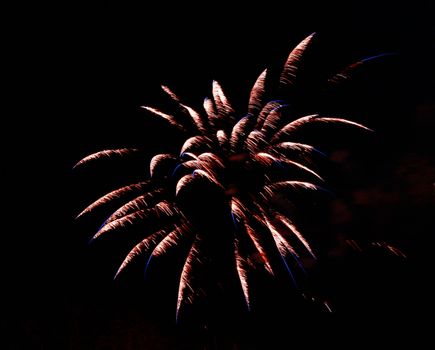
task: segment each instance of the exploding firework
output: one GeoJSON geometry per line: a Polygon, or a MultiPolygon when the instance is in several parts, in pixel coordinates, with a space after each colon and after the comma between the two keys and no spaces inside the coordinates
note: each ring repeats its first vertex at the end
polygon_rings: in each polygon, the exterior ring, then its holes
{"type": "MultiPolygon", "coordinates": [[[[312,115],[295,115],[290,105],[291,101],[285,94],[293,88],[303,56],[313,39],[311,34],[291,51],[282,71],[276,92],[285,97],[281,100],[269,98],[267,69],[263,71],[255,82],[250,93],[247,112],[240,113],[235,110],[218,82],[213,81],[211,97],[205,99],[201,110],[186,105],[179,96],[164,85],[162,89],[179,111],[171,115],[154,107],[142,106],[147,112],[163,119],[186,135],[186,139],[178,154],[156,154],[150,161],[150,179],[117,189],[103,196],[84,209],[78,216],[86,215],[115,200],[124,200],[123,204],[106,219],[92,239],[101,239],[115,231],[145,222],[151,222],[144,238],[133,246],[116,273],[118,277],[134,260],[143,259],[146,270],[152,260],[179,246],[188,246],[180,271],[176,311],[177,317],[184,304],[194,302],[196,296],[204,291],[197,287],[196,270],[205,270],[208,265],[219,264],[222,260],[212,258],[209,254],[222,255],[238,280],[240,291],[249,309],[251,304],[250,278],[252,271],[262,271],[267,275],[275,275],[279,269],[287,272],[293,282],[297,283],[297,273],[304,270],[304,261],[317,259],[315,249],[296,224],[286,203],[291,203],[293,196],[302,193],[323,190],[323,180],[315,166],[315,160],[320,152],[310,144],[297,142],[291,137],[311,124],[342,124],[364,130],[371,130],[360,124],[334,116],[312,115]]],[[[102,158],[127,156],[139,151],[135,149],[115,149],[101,151],[90,155],[78,162],[77,167],[102,158]]],[[[363,63],[359,61],[328,80],[334,84],[347,78],[351,71],[363,63]]]]}

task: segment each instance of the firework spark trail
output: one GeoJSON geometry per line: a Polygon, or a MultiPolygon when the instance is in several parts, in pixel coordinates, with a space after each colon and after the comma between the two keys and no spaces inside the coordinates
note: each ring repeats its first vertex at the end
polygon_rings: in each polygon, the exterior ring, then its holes
{"type": "Polygon", "coordinates": [[[263,262],[266,270],[269,274],[274,275],[273,270],[266,251],[261,243],[261,240],[258,234],[252,227],[247,224],[247,218],[245,218],[244,223],[244,227],[247,234],[253,243],[263,262]]]}
{"type": "Polygon", "coordinates": [[[159,216],[161,213],[164,216],[171,216],[176,214],[179,213],[179,209],[172,203],[166,200],[162,200],[164,201],[161,201],[155,205],[156,213],[159,216]]]}
{"type": "Polygon", "coordinates": [[[100,151],[93,154],[87,156],[74,165],[74,168],[85,164],[92,161],[97,160],[104,158],[109,158],[115,155],[120,156],[122,156],[129,155],[138,151],[138,149],[130,148],[123,148],[121,149],[115,149],[100,151]]]}
{"type": "Polygon", "coordinates": [[[206,134],[207,132],[208,134],[208,129],[204,121],[199,113],[192,108],[186,105],[182,104],[180,104],[188,113],[192,119],[193,122],[198,131],[206,134]]]}
{"type": "Polygon", "coordinates": [[[287,60],[284,66],[284,68],[280,77],[280,85],[284,87],[294,84],[299,64],[304,53],[308,46],[311,42],[315,34],[315,32],[306,38],[301,42],[293,49],[289,55],[287,60]]]}
{"type": "Polygon", "coordinates": [[[167,217],[174,216],[178,211],[177,209],[171,206],[164,200],[157,204],[151,209],[141,209],[109,222],[106,222],[97,232],[92,239],[94,240],[103,234],[112,231],[131,225],[138,221],[145,221],[154,215],[155,216],[163,215],[167,217]]]}
{"type": "Polygon", "coordinates": [[[176,320],[178,321],[179,314],[182,303],[187,300],[189,303],[193,303],[194,290],[191,284],[191,279],[190,277],[192,273],[194,264],[201,262],[201,256],[200,252],[198,248],[199,240],[198,235],[193,242],[186,259],[180,276],[180,280],[179,284],[177,301],[176,314],[176,320]],[[188,294],[188,297],[185,295],[188,294]]]}
{"type": "Polygon", "coordinates": [[[204,152],[198,156],[198,160],[202,163],[213,165],[218,168],[224,168],[225,166],[221,158],[217,156],[217,155],[210,152],[204,152]]]}
{"type": "Polygon", "coordinates": [[[270,133],[276,131],[284,115],[283,112],[284,107],[285,108],[290,106],[286,104],[281,104],[281,105],[277,107],[270,112],[265,119],[261,130],[264,134],[268,136],[270,133]]]}
{"type": "Polygon", "coordinates": [[[292,256],[299,257],[295,250],[290,244],[283,236],[280,232],[270,221],[265,215],[264,217],[264,221],[272,236],[275,242],[275,244],[278,250],[283,257],[285,257],[289,252],[292,256]]]}
{"type": "MultiPolygon", "coordinates": [[[[262,222],[267,228],[271,234],[275,243],[275,245],[279,252],[284,265],[294,285],[294,286],[298,288],[298,284],[292,271],[286,260],[287,255],[290,254],[304,274],[306,273],[305,269],[301,261],[297,252],[290,243],[284,236],[285,232],[280,232],[272,222],[273,218],[278,220],[281,215],[272,210],[271,210],[258,202],[254,201],[254,205],[259,212],[261,217],[258,221],[262,220],[262,222]]],[[[305,241],[304,237],[298,232],[297,237],[305,241]]]]}
{"type": "Polygon", "coordinates": [[[213,81],[212,91],[213,93],[213,97],[215,101],[219,115],[225,118],[228,118],[233,119],[234,117],[234,111],[226,96],[223,91],[221,86],[217,81],[213,81]]]}
{"type": "Polygon", "coordinates": [[[248,275],[249,265],[244,258],[243,259],[240,253],[240,244],[238,239],[234,239],[234,254],[236,262],[236,268],[243,293],[248,310],[250,310],[250,301],[249,290],[248,275]]]}
{"type": "Polygon", "coordinates": [[[316,154],[320,155],[323,157],[327,157],[327,155],[319,150],[310,145],[302,143],[292,142],[280,142],[282,143],[270,145],[265,148],[265,151],[281,159],[289,159],[290,157],[294,157],[300,160],[304,163],[310,166],[315,164],[315,159],[313,156],[316,154]]]}
{"type": "Polygon", "coordinates": [[[364,64],[363,63],[362,61],[358,61],[348,66],[344,69],[330,78],[328,80],[329,83],[336,84],[340,83],[345,80],[349,80],[351,73],[364,64]]]}
{"type": "Polygon", "coordinates": [[[194,177],[198,175],[201,177],[208,179],[208,180],[216,185],[221,188],[224,189],[224,187],[213,175],[208,172],[204,170],[198,169],[197,169],[193,171],[192,176],[194,177]]]}
{"type": "Polygon", "coordinates": [[[406,258],[406,255],[398,248],[386,242],[372,242],[372,245],[378,247],[384,248],[391,252],[393,254],[399,257],[406,258]]]}
{"type": "Polygon", "coordinates": [[[154,249],[151,254],[150,258],[151,260],[151,257],[158,257],[164,254],[165,254],[166,251],[172,247],[176,246],[181,240],[184,237],[189,233],[188,227],[184,224],[179,226],[178,226],[170,233],[160,241],[154,249]]]}
{"type": "Polygon", "coordinates": [[[349,65],[339,72],[335,74],[330,78],[328,79],[328,83],[335,84],[339,84],[349,79],[354,72],[368,62],[370,62],[379,58],[396,55],[398,53],[391,52],[389,53],[385,53],[369,57],[366,58],[355,62],[349,65]]]}
{"type": "Polygon", "coordinates": [[[241,140],[245,133],[245,129],[248,127],[251,122],[251,118],[250,120],[248,115],[238,121],[233,128],[231,134],[230,140],[231,150],[234,151],[238,150],[241,140]]]}
{"type": "Polygon", "coordinates": [[[182,103],[180,101],[180,98],[168,87],[164,85],[161,85],[162,90],[171,97],[171,99],[178,103],[182,103]]]}
{"type": "Polygon", "coordinates": [[[265,91],[265,82],[267,73],[267,69],[265,69],[260,75],[257,79],[251,91],[250,96],[248,107],[248,114],[252,114],[253,115],[258,111],[260,110],[263,104],[263,102],[265,91]]]}
{"type": "Polygon", "coordinates": [[[178,195],[182,189],[192,183],[195,179],[192,174],[190,174],[183,176],[177,183],[175,193],[177,197],[178,195]]]}
{"type": "Polygon", "coordinates": [[[271,196],[275,193],[280,190],[302,189],[311,190],[318,190],[322,189],[321,187],[309,182],[299,181],[280,181],[263,187],[264,192],[271,196]]]}
{"type": "Polygon", "coordinates": [[[77,219],[78,218],[92,211],[96,208],[110,202],[115,199],[120,198],[128,193],[140,191],[145,189],[152,183],[149,181],[144,182],[140,182],[135,184],[129,185],[123,187],[113,191],[103,196],[84,209],[81,213],[77,215],[77,219]]]}
{"type": "Polygon", "coordinates": [[[176,158],[171,154],[159,154],[157,155],[156,155],[151,159],[150,164],[149,170],[150,172],[150,176],[153,177],[155,171],[158,166],[164,162],[170,160],[175,160],[176,158]]]}
{"type": "Polygon", "coordinates": [[[199,148],[200,146],[204,146],[208,149],[211,148],[211,141],[208,137],[200,135],[196,136],[192,136],[186,140],[181,148],[180,153],[181,154],[191,151],[192,148],[199,148]]]}
{"type": "Polygon", "coordinates": [[[232,197],[231,200],[231,212],[233,219],[233,220],[235,223],[236,224],[242,220],[244,216],[243,212],[244,208],[244,206],[240,200],[236,197],[232,197]]]}
{"type": "Polygon", "coordinates": [[[172,125],[183,131],[185,131],[185,127],[181,124],[176,121],[174,117],[175,116],[169,115],[155,108],[147,106],[143,106],[141,107],[152,113],[162,118],[167,121],[172,125]]]}
{"type": "Polygon", "coordinates": [[[217,112],[214,105],[213,100],[209,98],[205,98],[203,103],[203,107],[206,112],[209,122],[212,127],[215,127],[216,125],[217,116],[217,112]]]}
{"type": "Polygon", "coordinates": [[[160,194],[164,193],[163,187],[154,191],[149,192],[143,195],[139,196],[132,200],[128,202],[119,208],[106,220],[104,224],[106,224],[133,212],[145,208],[149,208],[153,200],[160,194]]]}
{"type": "Polygon", "coordinates": [[[282,215],[277,215],[277,217],[299,240],[305,247],[312,257],[316,259],[316,257],[311,248],[308,242],[291,221],[287,218],[282,215]]]}
{"type": "Polygon", "coordinates": [[[165,254],[170,248],[175,246],[185,238],[188,238],[190,234],[190,231],[185,223],[181,222],[180,224],[175,226],[173,230],[165,235],[155,246],[150,255],[147,261],[146,265],[144,269],[144,273],[146,273],[148,269],[151,262],[152,258],[158,257],[165,254]]]}
{"type": "Polygon", "coordinates": [[[226,168],[223,162],[218,156],[210,152],[206,152],[199,155],[198,159],[195,163],[195,170],[201,170],[206,173],[207,173],[207,177],[210,176],[212,177],[212,182],[223,188],[223,186],[219,180],[218,182],[218,176],[217,171],[226,168]]]}
{"type": "MultiPolygon", "coordinates": [[[[209,188],[218,189],[225,197],[226,212],[231,213],[234,226],[234,237],[231,248],[235,261],[235,267],[246,304],[249,310],[252,303],[248,276],[252,270],[260,266],[271,275],[275,275],[275,261],[281,261],[296,286],[296,279],[287,259],[290,255],[304,272],[304,267],[299,258],[300,252],[315,259],[315,255],[309,241],[304,237],[288,215],[272,208],[275,194],[287,196],[300,191],[327,191],[316,183],[324,180],[315,170],[313,153],[323,154],[313,146],[305,143],[288,140],[292,133],[310,124],[342,124],[369,131],[364,125],[345,119],[314,114],[302,116],[294,113],[292,101],[270,99],[266,87],[267,69],[258,76],[250,92],[247,111],[243,113],[236,112],[217,81],[212,82],[211,96],[204,99],[201,109],[188,106],[169,87],[162,85],[162,89],[170,98],[179,111],[172,115],[155,108],[143,106],[145,110],[163,119],[183,132],[186,138],[178,154],[156,154],[149,162],[151,181],[140,182],[112,191],[91,204],[80,213],[78,217],[110,202],[123,199],[125,203],[112,213],[93,237],[93,240],[105,233],[143,222],[157,221],[158,226],[142,240],[137,242],[125,258],[116,273],[115,278],[137,257],[149,254],[146,270],[152,258],[163,255],[170,249],[189,239],[192,243],[184,262],[179,280],[176,314],[177,320],[183,303],[193,302],[196,292],[193,285],[196,264],[204,264],[204,245],[209,236],[206,230],[196,230],[194,213],[206,210],[216,191],[207,192],[209,188]],[[191,194],[196,191],[206,191],[202,195],[203,200],[192,200],[191,194]],[[302,180],[295,181],[292,169],[298,169],[298,177],[305,176],[302,180]],[[187,204],[190,210],[180,210],[187,204]],[[315,177],[310,181],[301,181],[307,178],[315,177]]],[[[313,38],[312,33],[291,51],[280,76],[278,89],[280,93],[298,88],[297,75],[303,57],[313,38]]],[[[138,150],[124,148],[98,152],[87,156],[77,163],[76,167],[97,159],[127,155],[138,150]]],[[[334,83],[346,78],[351,71],[366,61],[362,60],[329,80],[334,83]]],[[[400,251],[388,244],[383,244],[392,254],[401,255],[400,251]]]]}
{"type": "Polygon", "coordinates": [[[294,285],[297,286],[297,283],[294,274],[291,269],[286,260],[286,256],[289,254],[296,260],[298,260],[298,256],[296,252],[293,248],[284,238],[276,228],[269,221],[265,215],[264,220],[273,238],[275,245],[279,252],[281,258],[285,267],[288,272],[291,279],[294,285]]]}
{"type": "Polygon", "coordinates": [[[225,150],[227,146],[228,142],[228,137],[225,132],[224,130],[218,130],[216,134],[220,148],[223,150],[225,150]]]}
{"type": "Polygon", "coordinates": [[[183,158],[189,157],[196,161],[198,160],[198,156],[191,152],[183,152],[180,156],[183,158]]]}
{"type": "Polygon", "coordinates": [[[288,136],[292,132],[298,129],[302,126],[313,122],[332,123],[338,123],[351,125],[369,131],[373,131],[373,130],[361,124],[344,119],[340,118],[319,117],[316,113],[313,115],[305,116],[298,119],[289,123],[282,128],[272,137],[271,142],[278,142],[284,135],[288,136]]]}
{"type": "Polygon", "coordinates": [[[150,249],[154,247],[165,237],[169,234],[168,229],[166,228],[153,233],[144,239],[135,246],[128,254],[123,261],[121,265],[116,273],[114,278],[116,279],[121,272],[135,259],[147,253],[150,249]]]}
{"type": "Polygon", "coordinates": [[[318,174],[314,171],[307,167],[297,162],[288,159],[278,158],[264,152],[259,152],[261,153],[257,153],[254,157],[259,160],[259,162],[267,166],[271,166],[274,163],[283,163],[285,164],[294,166],[311,174],[318,178],[319,180],[323,181],[323,178],[318,174]]]}
{"type": "Polygon", "coordinates": [[[274,150],[291,150],[296,151],[300,153],[305,153],[310,154],[314,152],[317,152],[323,155],[325,155],[324,154],[312,146],[307,144],[294,142],[281,142],[281,143],[273,145],[271,145],[267,148],[270,148],[274,150]]]}
{"type": "Polygon", "coordinates": [[[262,108],[258,116],[257,121],[255,128],[260,131],[263,126],[263,124],[268,115],[274,110],[282,106],[282,101],[270,101],[262,108]]]}
{"type": "Polygon", "coordinates": [[[250,304],[249,287],[248,276],[249,264],[246,259],[242,257],[241,251],[240,238],[236,238],[239,234],[240,223],[243,222],[245,216],[243,212],[245,208],[241,201],[235,197],[231,197],[231,213],[233,221],[235,228],[234,251],[234,257],[236,264],[236,269],[241,287],[243,292],[244,297],[247,308],[250,310],[250,304]]]}
{"type": "Polygon", "coordinates": [[[245,142],[246,146],[247,149],[250,154],[252,154],[256,152],[262,147],[259,146],[265,143],[264,135],[261,131],[257,130],[253,130],[248,136],[248,137],[245,142]]]}
{"type": "Polygon", "coordinates": [[[131,225],[137,221],[147,219],[154,210],[154,208],[150,209],[141,209],[115,220],[110,222],[104,223],[103,225],[97,232],[93,237],[92,240],[94,240],[101,236],[101,235],[114,230],[131,225]]]}

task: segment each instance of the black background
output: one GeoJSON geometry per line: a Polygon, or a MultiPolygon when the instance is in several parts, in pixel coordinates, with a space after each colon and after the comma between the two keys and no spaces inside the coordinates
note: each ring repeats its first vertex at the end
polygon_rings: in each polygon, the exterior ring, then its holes
{"type": "Polygon", "coordinates": [[[5,110],[3,133],[5,165],[3,234],[5,309],[2,317],[8,332],[6,349],[153,349],[194,348],[203,342],[230,348],[234,341],[241,348],[289,348],[298,339],[310,347],[321,336],[327,346],[344,341],[346,333],[355,342],[380,338],[386,342],[401,340],[421,341],[428,337],[425,317],[431,317],[432,295],[430,291],[434,196],[434,95],[435,30],[429,7],[415,3],[411,6],[361,3],[356,6],[274,4],[240,5],[212,4],[143,6],[103,2],[94,5],[45,6],[11,9],[6,31],[6,98],[13,108],[5,110]],[[99,171],[75,173],[71,167],[86,154],[106,148],[141,145],[151,155],[177,142],[177,135],[162,123],[150,120],[138,107],[144,104],[159,106],[162,101],[159,84],[167,84],[194,105],[209,93],[212,79],[220,81],[228,95],[242,105],[255,78],[265,67],[279,68],[291,48],[314,30],[318,33],[310,65],[337,69],[360,58],[387,52],[398,53],[397,57],[369,66],[338,102],[337,109],[374,128],[377,135],[368,141],[349,139],[350,153],[335,153],[337,163],[347,169],[339,172],[333,185],[343,197],[328,206],[334,216],[327,222],[339,231],[353,232],[358,239],[366,234],[393,241],[407,254],[407,260],[383,258],[374,253],[363,257],[346,253],[327,259],[317,278],[337,302],[337,314],[330,316],[321,311],[292,312],[276,303],[230,331],[224,327],[200,334],[174,325],[172,304],[157,306],[145,298],[164,299],[143,290],[143,285],[113,284],[104,253],[90,259],[88,242],[94,223],[76,224],[73,218],[85,203],[111,187],[111,183],[118,176],[110,166],[99,171]]]}

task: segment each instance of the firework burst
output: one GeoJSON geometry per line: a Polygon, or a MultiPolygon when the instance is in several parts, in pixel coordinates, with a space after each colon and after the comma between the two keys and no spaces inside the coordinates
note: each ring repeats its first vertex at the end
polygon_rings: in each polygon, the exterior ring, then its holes
{"type": "MultiPolygon", "coordinates": [[[[152,258],[163,255],[170,249],[183,243],[189,245],[180,273],[176,311],[177,317],[184,304],[193,302],[199,292],[194,283],[196,270],[212,260],[207,255],[211,245],[220,240],[225,240],[229,243],[218,246],[227,250],[223,255],[229,258],[247,307],[251,307],[250,275],[252,271],[262,269],[266,274],[275,275],[277,270],[284,268],[296,285],[296,272],[304,269],[303,261],[309,259],[316,260],[316,252],[312,245],[304,236],[289,213],[273,199],[278,195],[291,198],[292,194],[322,190],[323,179],[315,168],[314,155],[320,152],[310,145],[291,141],[293,134],[309,124],[342,124],[364,130],[371,130],[360,124],[333,116],[311,115],[294,115],[289,105],[290,99],[276,100],[270,98],[266,88],[267,70],[264,70],[255,82],[250,93],[247,112],[241,113],[235,110],[218,82],[213,81],[211,97],[205,99],[201,110],[192,108],[166,86],[162,86],[163,90],[178,108],[179,112],[172,115],[153,107],[143,106],[146,111],[166,121],[186,135],[186,139],[178,154],[157,154],[150,161],[150,179],[117,189],[98,199],[83,210],[78,216],[86,215],[114,200],[129,199],[108,217],[92,239],[100,239],[114,231],[149,220],[157,223],[130,251],[115,274],[119,276],[135,259],[143,259],[147,268],[152,258]],[[211,208],[220,216],[221,220],[230,222],[229,231],[219,237],[206,226],[211,208]],[[219,201],[221,210],[216,211],[214,201],[219,201]]],[[[279,80],[278,90],[284,95],[294,84],[303,57],[313,38],[311,34],[294,48],[289,55],[279,80]]],[[[116,149],[102,151],[89,155],[75,165],[80,166],[102,158],[126,156],[135,153],[137,149],[116,149]]],[[[360,61],[330,79],[331,84],[347,78],[350,71],[359,66],[360,61]]]]}

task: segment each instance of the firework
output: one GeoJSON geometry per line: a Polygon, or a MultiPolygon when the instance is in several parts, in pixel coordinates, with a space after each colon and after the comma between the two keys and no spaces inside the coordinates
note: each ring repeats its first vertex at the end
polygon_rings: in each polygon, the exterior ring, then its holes
{"type": "MultiPolygon", "coordinates": [[[[180,273],[176,311],[177,317],[184,304],[193,303],[198,292],[192,282],[198,265],[203,265],[207,254],[203,248],[208,240],[219,240],[205,226],[195,211],[205,212],[210,201],[219,200],[222,204],[222,220],[231,222],[229,234],[222,235],[222,240],[228,239],[230,243],[221,246],[226,248],[225,257],[231,256],[232,264],[247,306],[251,307],[250,271],[262,269],[269,275],[275,275],[277,269],[283,268],[297,285],[295,270],[304,270],[303,257],[316,258],[315,250],[296,225],[293,218],[274,201],[275,195],[290,196],[294,193],[323,190],[323,179],[315,168],[314,155],[321,152],[309,144],[291,141],[292,135],[310,124],[342,124],[364,130],[371,130],[360,124],[334,116],[310,115],[294,115],[289,106],[290,100],[282,101],[269,98],[266,86],[268,70],[264,70],[255,82],[250,93],[247,112],[241,113],[235,110],[218,82],[213,81],[211,97],[205,99],[201,110],[192,108],[166,86],[162,86],[163,91],[178,107],[179,112],[172,115],[153,107],[143,106],[150,114],[163,119],[186,135],[186,139],[178,154],[157,154],[150,161],[150,179],[117,189],[98,199],[83,210],[78,216],[87,215],[97,208],[117,199],[129,198],[125,203],[108,217],[92,239],[101,239],[115,231],[148,220],[153,220],[159,223],[134,246],[121,264],[115,276],[119,276],[136,258],[150,262],[151,258],[159,256],[183,242],[190,245],[180,273]]],[[[314,36],[310,35],[294,48],[289,55],[279,80],[278,90],[282,94],[294,85],[301,62],[314,36]]],[[[78,162],[76,166],[112,156],[128,156],[137,149],[116,149],[101,151],[90,155],[78,162]]],[[[332,84],[347,78],[348,73],[363,63],[358,62],[329,80],[332,84]]]]}

